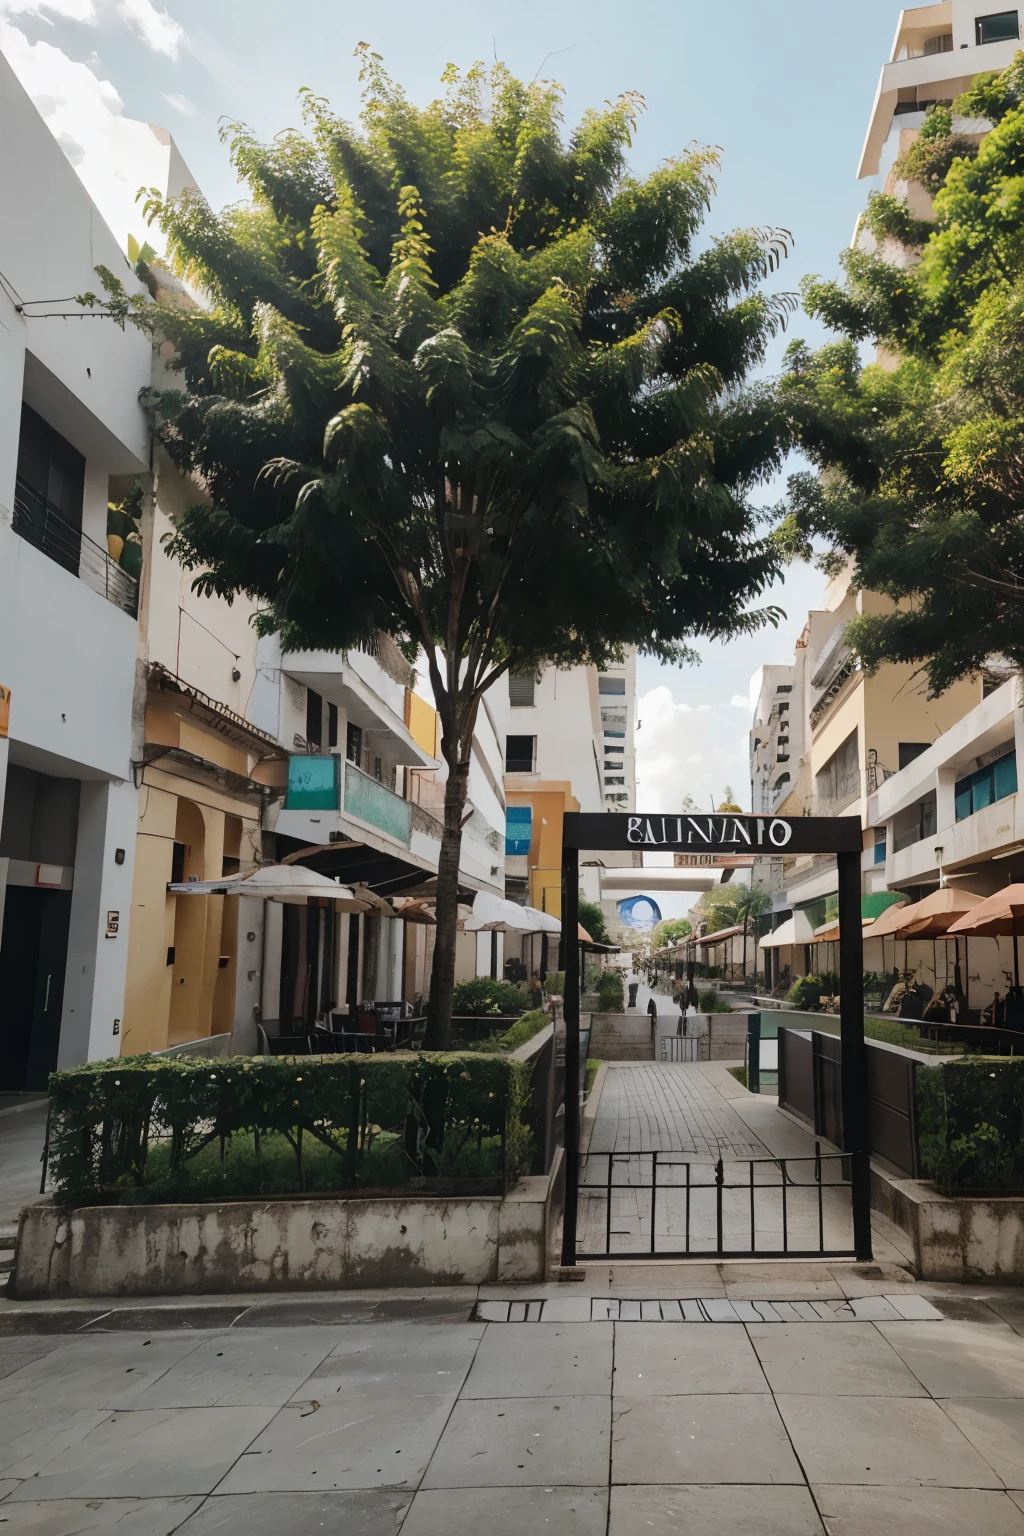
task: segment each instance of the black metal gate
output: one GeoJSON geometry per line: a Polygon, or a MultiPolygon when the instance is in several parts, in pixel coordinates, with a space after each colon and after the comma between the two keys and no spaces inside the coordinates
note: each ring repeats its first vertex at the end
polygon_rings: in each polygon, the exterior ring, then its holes
{"type": "MultiPolygon", "coordinates": [[[[861,890],[862,831],[860,817],[777,817],[724,813],[653,814],[613,813],[567,813],[563,816],[561,917],[563,942],[566,1086],[565,1105],[566,1175],[561,1263],[569,1267],[597,1250],[587,1240],[577,1241],[581,1165],[579,1155],[580,1103],[580,953],[578,944],[580,851],[663,852],[675,850],[714,855],[836,854],[840,933],[840,985],[839,1104],[843,1152],[798,1159],[760,1159],[749,1163],[747,1180],[737,1179],[731,1171],[746,1165],[714,1163],[712,1177],[693,1178],[694,1159],[679,1161],[683,1183],[666,1186],[662,1177],[672,1153],[631,1154],[650,1160],[650,1176],[634,1188],[649,1191],[650,1213],[645,1253],[677,1257],[693,1254],[752,1256],[854,1255],[861,1260],[871,1260],[869,1096],[864,1031],[861,890]],[[817,1245],[790,1246],[790,1205],[798,1190],[823,1203],[817,1245]],[[768,1199],[754,1169],[767,1165],[779,1171],[774,1199],[778,1205],[781,1241],[776,1247],[763,1245],[757,1211],[768,1199]],[[699,1250],[694,1246],[689,1216],[696,1191],[709,1191],[715,1207],[715,1245],[699,1250]],[[831,1226],[834,1184],[849,1192],[852,1233],[850,1245],[826,1246],[826,1228],[831,1226]],[[683,1202],[682,1246],[658,1247],[657,1211],[666,1198],[683,1202]],[[749,1234],[743,1245],[729,1246],[734,1204],[745,1190],[749,1209],[749,1234]],[[787,1169],[810,1161],[815,1170],[812,1180],[796,1180],[787,1169]],[[822,1181],[822,1166],[838,1160],[839,1178],[822,1181]]],[[[615,1233],[611,1224],[615,1183],[611,1169],[621,1154],[607,1153],[605,1247],[615,1233]]]]}
{"type": "Polygon", "coordinates": [[[707,1161],[678,1152],[588,1153],[581,1158],[576,1259],[583,1260],[638,1258],[854,1258],[852,1161],[848,1154],[822,1152],[817,1141],[814,1156],[707,1161]]]}

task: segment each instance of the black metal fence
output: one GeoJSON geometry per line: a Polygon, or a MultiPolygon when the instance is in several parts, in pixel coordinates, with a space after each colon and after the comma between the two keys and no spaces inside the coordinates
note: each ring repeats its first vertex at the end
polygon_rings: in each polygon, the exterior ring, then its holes
{"type": "Polygon", "coordinates": [[[850,1156],[842,1153],[822,1153],[818,1142],[813,1156],[702,1162],[676,1152],[588,1153],[581,1160],[578,1259],[649,1257],[793,1258],[848,1257],[854,1253],[850,1156]]]}
{"type": "MultiPolygon", "coordinates": [[[[803,1120],[819,1135],[838,1145],[843,1145],[842,1080],[839,1037],[822,1031],[779,1027],[779,1106],[803,1120]]],[[[869,1040],[866,1044],[869,1112],[870,1152],[910,1178],[918,1178],[920,1164],[916,1117],[916,1071],[935,1069],[897,1048],[869,1040]]]]}

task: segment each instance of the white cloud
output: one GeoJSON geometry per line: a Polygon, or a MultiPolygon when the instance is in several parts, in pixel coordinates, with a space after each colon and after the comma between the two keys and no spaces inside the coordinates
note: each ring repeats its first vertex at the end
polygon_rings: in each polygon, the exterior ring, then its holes
{"type": "Polygon", "coordinates": [[[99,19],[93,0],[0,0],[0,15],[32,15],[52,24],[54,16],[87,24],[95,25],[99,19]]]}
{"type": "Polygon", "coordinates": [[[667,685],[658,685],[640,698],[638,712],[642,725],[637,734],[637,805],[647,812],[677,812],[685,795],[690,794],[699,805],[711,807],[720,803],[726,785],[730,785],[742,804],[748,799],[749,765],[742,737],[739,751],[729,750],[722,744],[733,736],[734,722],[731,727],[707,705],[696,706],[675,702],[667,685]]]}
{"type": "Polygon", "coordinates": [[[150,0],[120,0],[116,12],[133,28],[144,43],[155,51],[163,53],[173,60],[177,60],[179,48],[185,37],[184,28],[165,11],[158,11],[150,0]]]}
{"type": "Polygon", "coordinates": [[[184,116],[191,117],[196,115],[197,109],[191,101],[182,94],[162,92],[163,97],[169,105],[184,116]]]}
{"type": "Polygon", "coordinates": [[[738,695],[734,695],[729,702],[729,707],[741,709],[749,712],[751,708],[749,696],[738,695]]]}

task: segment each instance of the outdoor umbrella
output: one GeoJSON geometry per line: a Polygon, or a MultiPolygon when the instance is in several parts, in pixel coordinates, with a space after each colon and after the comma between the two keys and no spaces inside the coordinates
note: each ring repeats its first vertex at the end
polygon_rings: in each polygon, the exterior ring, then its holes
{"type": "Polygon", "coordinates": [[[275,864],[261,866],[244,877],[232,877],[215,880],[168,883],[167,890],[172,895],[241,895],[293,904],[305,905],[309,896],[343,903],[348,910],[366,910],[368,903],[361,901],[349,908],[348,903],[358,901],[352,890],[304,866],[275,864]]]}
{"type": "Polygon", "coordinates": [[[902,916],[896,927],[896,936],[903,939],[916,938],[932,938],[946,935],[956,923],[980,904],[983,899],[971,892],[946,885],[911,906],[898,909],[902,916]]]}
{"type": "Polygon", "coordinates": [[[968,935],[993,937],[1012,936],[1014,940],[1014,974],[1015,986],[1020,987],[1019,970],[1018,937],[1024,930],[1024,884],[1010,884],[984,900],[980,900],[950,927],[949,932],[953,935],[963,934],[966,942],[968,935]]]}

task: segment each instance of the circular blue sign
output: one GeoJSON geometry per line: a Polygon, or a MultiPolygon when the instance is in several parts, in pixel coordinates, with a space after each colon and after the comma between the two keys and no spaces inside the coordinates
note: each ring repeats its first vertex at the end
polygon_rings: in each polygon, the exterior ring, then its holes
{"type": "Polygon", "coordinates": [[[661,910],[654,899],[644,895],[638,895],[622,900],[616,905],[620,918],[627,926],[643,931],[651,929],[662,920],[661,910]]]}

